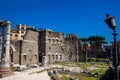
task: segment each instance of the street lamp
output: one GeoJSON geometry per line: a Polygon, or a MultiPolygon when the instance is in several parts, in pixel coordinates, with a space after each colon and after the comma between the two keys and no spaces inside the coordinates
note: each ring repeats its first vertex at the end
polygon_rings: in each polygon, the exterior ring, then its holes
{"type": "Polygon", "coordinates": [[[115,17],[113,16],[108,15],[110,14],[106,14],[106,19],[105,20],[106,24],[110,27],[109,28],[113,30],[114,46],[114,55],[113,53],[114,57],[113,55],[114,60],[113,58],[113,63],[115,70],[115,80],[119,80],[119,67],[118,69],[119,65],[119,54],[117,52],[117,42],[116,35],[117,37],[116,26],[115,17]]]}

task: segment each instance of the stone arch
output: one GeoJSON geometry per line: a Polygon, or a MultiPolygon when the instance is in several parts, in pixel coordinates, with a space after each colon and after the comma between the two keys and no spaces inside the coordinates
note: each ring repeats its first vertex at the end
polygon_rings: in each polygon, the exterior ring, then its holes
{"type": "Polygon", "coordinates": [[[10,48],[10,62],[13,62],[13,56],[14,54],[12,53],[16,52],[16,49],[15,48],[11,43],[10,48]]]}
{"type": "Polygon", "coordinates": [[[11,43],[10,48],[13,52],[16,52],[16,49],[15,48],[11,43]]]}

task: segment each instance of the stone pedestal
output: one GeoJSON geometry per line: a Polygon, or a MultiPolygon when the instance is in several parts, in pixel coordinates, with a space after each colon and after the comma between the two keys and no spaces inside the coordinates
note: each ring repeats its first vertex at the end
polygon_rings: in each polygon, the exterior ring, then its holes
{"type": "Polygon", "coordinates": [[[14,74],[11,70],[10,68],[0,68],[0,78],[1,78],[13,75],[14,74]]]}
{"type": "Polygon", "coordinates": [[[48,62],[47,64],[48,59],[47,61],[47,56],[43,56],[42,61],[42,66],[47,66],[48,62]]]}

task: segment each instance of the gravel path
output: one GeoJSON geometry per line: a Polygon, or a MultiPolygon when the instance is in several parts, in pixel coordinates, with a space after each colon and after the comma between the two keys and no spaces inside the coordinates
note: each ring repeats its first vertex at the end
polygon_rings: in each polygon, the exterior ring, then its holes
{"type": "Polygon", "coordinates": [[[45,68],[44,67],[40,67],[38,68],[34,68],[30,69],[20,72],[15,72],[15,75],[10,76],[2,78],[0,78],[0,80],[50,80],[50,76],[49,78],[47,71],[44,71],[40,73],[33,73],[37,71],[44,70],[45,68]],[[30,74],[31,73],[33,74],[30,74]]]}

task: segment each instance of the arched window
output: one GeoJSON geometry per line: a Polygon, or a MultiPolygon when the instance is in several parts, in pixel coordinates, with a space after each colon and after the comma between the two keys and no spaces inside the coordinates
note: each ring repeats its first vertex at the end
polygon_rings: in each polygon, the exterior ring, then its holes
{"type": "Polygon", "coordinates": [[[28,59],[25,58],[27,58],[26,55],[23,55],[23,60],[24,62],[28,59]]]}
{"type": "Polygon", "coordinates": [[[54,55],[52,55],[52,59],[54,60],[54,55]]]}
{"type": "Polygon", "coordinates": [[[48,59],[50,62],[51,58],[50,55],[48,55],[48,59]]]}
{"type": "Polygon", "coordinates": [[[62,55],[60,55],[60,60],[62,60],[62,55]]]}
{"type": "Polygon", "coordinates": [[[49,43],[51,43],[51,39],[49,39],[49,43]]]}
{"type": "Polygon", "coordinates": [[[56,60],[58,60],[58,55],[56,55],[56,60]]]}
{"type": "Polygon", "coordinates": [[[49,51],[51,51],[51,47],[49,47],[49,51]]]}
{"type": "Polygon", "coordinates": [[[37,54],[35,54],[35,59],[37,59],[37,54]]]}

